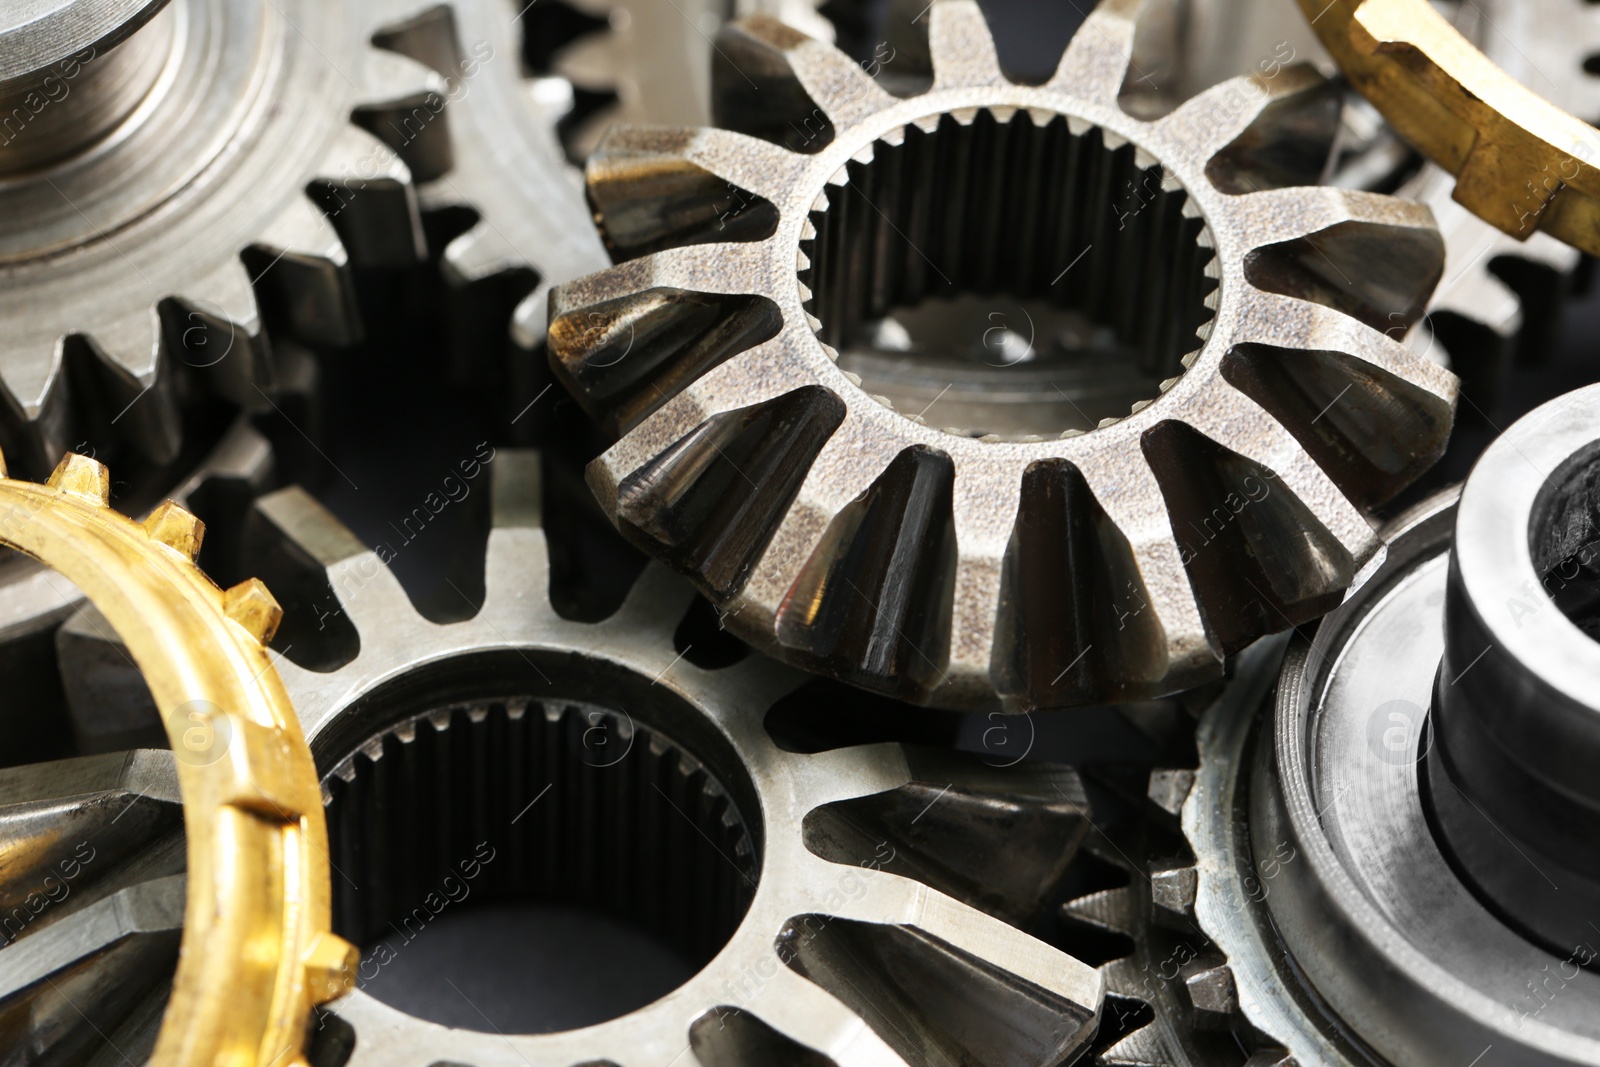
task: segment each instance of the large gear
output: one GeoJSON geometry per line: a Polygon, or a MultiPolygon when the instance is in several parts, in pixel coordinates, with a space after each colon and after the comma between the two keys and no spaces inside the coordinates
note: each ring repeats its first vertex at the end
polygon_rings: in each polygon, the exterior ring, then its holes
{"type": "Polygon", "coordinates": [[[67,455],[43,485],[0,477],[0,543],[26,552],[78,585],[123,640],[128,667],[142,673],[173,749],[8,769],[0,778],[0,897],[7,961],[0,983],[0,1033],[16,1063],[55,1063],[92,1055],[111,1030],[164,1065],[302,1064],[312,1007],[342,993],[355,979],[353,949],[329,931],[327,843],[314,769],[296,717],[265,648],[282,612],[261,583],[253,579],[222,591],[195,566],[204,528],[194,516],[168,502],[141,524],[111,510],[109,470],[85,456],[67,455]],[[182,833],[172,811],[182,796],[182,833]]]}
{"type": "MultiPolygon", "coordinates": [[[[406,139],[410,117],[439,96],[442,83],[429,71],[368,43],[382,10],[376,2],[241,4],[217,0],[100,4],[73,1],[55,4],[48,19],[31,6],[0,19],[5,51],[0,243],[0,442],[16,471],[38,479],[66,449],[94,454],[117,468],[116,505],[136,515],[173,496],[203,508],[220,526],[275,477],[272,453],[247,413],[286,418],[302,433],[297,398],[310,390],[310,357],[286,343],[269,350],[262,323],[305,341],[345,344],[361,334],[348,266],[414,262],[423,250],[407,160],[423,160],[425,143],[406,139]]],[[[11,556],[0,571],[7,641],[28,662],[47,660],[48,631],[78,600],[37,567],[11,556]]]]}
{"type": "Polygon", "coordinates": [[[1337,104],[1303,68],[1223,84],[1153,124],[1130,118],[1117,104],[1135,35],[1134,4],[1102,4],[1078,33],[1049,85],[1013,86],[1000,75],[982,16],[972,3],[935,3],[930,14],[935,83],[926,93],[895,99],[844,55],[770,19],[739,23],[720,40],[733,65],[762,74],[766,91],[719,96],[723,123],[777,138],[812,129],[808,153],[728,130],[617,129],[589,168],[590,191],[619,267],[558,289],[552,298],[551,362],[584,404],[626,436],[589,468],[594,493],[628,537],[693,577],[738,635],[791,661],[920,702],[960,707],[1061,705],[1163,694],[1218,674],[1225,653],[1328,608],[1377,544],[1363,509],[1395,493],[1438,456],[1451,420],[1455,380],[1381,332],[1420,315],[1439,268],[1441,246],[1424,210],[1383,196],[1294,186],[1319,171],[1337,104]],[[1149,393],[1126,415],[1072,428],[1052,440],[973,438],[984,426],[944,433],[873,398],[833,362],[834,345],[858,321],[931,293],[1002,289],[1045,296],[1077,267],[1066,301],[1120,329],[1145,359],[1149,393]],[[1001,233],[1030,236],[1027,254],[1000,256],[1001,233]],[[1067,183],[1069,193],[1033,202],[1049,182],[1067,183]],[[1014,155],[1018,165],[989,170],[972,163],[1014,155]]]}
{"type": "Polygon", "coordinates": [[[756,657],[716,670],[696,666],[674,647],[673,635],[693,593],[680,578],[652,568],[616,615],[596,625],[563,620],[548,607],[536,455],[501,450],[492,460],[494,494],[482,609],[469,621],[437,626],[418,615],[378,554],[365,548],[300,489],[281,490],[258,503],[258,545],[288,566],[312,570],[335,599],[316,608],[339,658],[303,648],[321,672],[279,664],[322,768],[337,867],[336,915],[354,937],[423,906],[438,878],[478,851],[473,872],[502,892],[551,893],[629,912],[705,965],[686,985],[633,1013],[576,1031],[520,1035],[452,1029],[403,1012],[360,990],[334,1005],[323,1029],[352,1064],[659,1062],[718,1064],[952,1064],[985,1060],[1054,1065],[1069,1058],[1093,1036],[1102,999],[1094,970],[1013,927],[1038,912],[1086,828],[1087,810],[1074,772],[1045,766],[1002,772],[973,759],[884,743],[807,753],[781,750],[768,736],[760,714],[804,676],[756,657]],[[331,638],[337,620],[357,635],[359,648],[331,638]],[[605,828],[604,847],[584,827],[605,828]]]}
{"type": "Polygon", "coordinates": [[[1184,826],[1197,859],[1195,915],[1229,960],[1241,1015],[1303,1063],[1451,1065],[1487,1054],[1538,1065],[1592,1063],[1600,1056],[1600,954],[1590,922],[1600,899],[1594,855],[1596,812],[1591,767],[1597,649],[1593,640],[1594,449],[1600,430],[1594,411],[1600,388],[1589,387],[1546,404],[1512,427],[1485,453],[1461,492],[1437,495],[1388,529],[1384,561],[1348,602],[1290,645],[1273,699],[1220,706],[1200,727],[1201,768],[1184,810],[1184,826]],[[1263,856],[1289,848],[1268,893],[1243,893],[1263,856]]]}

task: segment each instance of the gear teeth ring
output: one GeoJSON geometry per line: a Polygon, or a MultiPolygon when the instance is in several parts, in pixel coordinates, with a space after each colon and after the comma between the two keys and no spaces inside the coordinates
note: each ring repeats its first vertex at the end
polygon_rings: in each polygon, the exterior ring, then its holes
{"type": "Polygon", "coordinates": [[[0,824],[9,850],[0,897],[7,905],[8,966],[0,990],[5,1018],[26,1020],[29,1049],[66,1055],[104,1038],[104,1027],[154,1045],[154,1062],[200,1066],[226,1062],[302,1062],[310,1008],[342,994],[354,980],[355,950],[329,931],[328,866],[325,827],[313,763],[267,649],[282,610],[255,578],[222,591],[194,565],[204,528],[192,514],[168,501],[141,524],[110,509],[111,472],[90,457],[68,454],[43,485],[7,478],[0,464],[0,544],[28,553],[80,587],[125,643],[128,663],[138,665],[168,733],[173,753],[143,752],[28,766],[0,771],[0,824]],[[85,880],[48,911],[31,901],[81,873],[85,880]],[[90,1012],[62,1013],[56,979],[82,994],[90,1012]],[[98,866],[72,844],[96,836],[109,853],[98,866]],[[181,917],[182,947],[168,997],[159,979],[171,965],[181,917]],[[182,835],[172,812],[181,788],[182,835]],[[112,828],[131,809],[140,812],[121,828],[112,828]]]}
{"type": "Polygon", "coordinates": [[[1440,454],[1452,420],[1456,380],[1395,341],[1420,314],[1439,275],[1443,247],[1425,209],[1384,196],[1303,186],[1316,172],[1282,160],[1323,158],[1331,141],[1337,102],[1308,70],[1223,83],[1154,123],[1131,118],[1116,105],[1135,39],[1134,4],[1102,3],[1074,38],[1053,80],[1040,87],[1006,83],[976,5],[950,0],[930,9],[934,84],[918,96],[894,98],[840,52],[769,19],[748,19],[725,30],[718,48],[771,82],[759,108],[731,83],[718,98],[721,119],[737,129],[615,129],[588,167],[589,193],[619,266],[560,288],[551,297],[550,361],[587,410],[624,434],[588,471],[597,499],[628,538],[696,581],[740,637],[792,663],[923,704],[1018,709],[1149,698],[1216,677],[1226,654],[1329,609],[1377,545],[1366,510],[1398,492],[1440,454]],[[1067,297],[1144,341],[1162,388],[1128,414],[1045,441],[941,432],[869,395],[836,363],[831,340],[853,322],[935,293],[998,288],[1045,295],[1082,254],[1067,297]],[[1147,191],[1140,210],[1111,211],[1119,182],[1147,191]],[[1158,329],[1182,308],[1201,343],[1158,329]],[[1266,160],[1255,148],[1287,135],[1298,150],[1266,160]],[[1047,174],[1072,195],[1040,199],[1035,178],[1047,174]],[[939,211],[947,202],[986,205],[970,218],[939,211]],[[1170,272],[1158,248],[1186,251],[1170,272]],[[1366,251],[1382,242],[1384,269],[1366,251]]]}
{"type": "Polygon", "coordinates": [[[672,933],[706,965],[676,991],[628,1014],[573,1031],[504,1035],[449,1028],[402,1012],[359,989],[333,1007],[324,1022],[352,1048],[348,1065],[502,1061],[509,1041],[519,1060],[542,1067],[673,1058],[688,1045],[699,1062],[915,1064],[991,1059],[1061,1062],[1092,1039],[1102,998],[1095,970],[1025,933],[1087,830],[1087,801],[1072,769],[1041,764],[1001,771],[961,754],[882,743],[791,752],[769,737],[761,714],[805,681],[804,674],[755,658],[712,670],[679,655],[672,639],[694,597],[686,582],[658,567],[648,568],[617,613],[597,624],[564,620],[547,604],[548,552],[540,521],[538,456],[501,449],[487,464],[493,478],[482,609],[467,621],[436,625],[417,613],[387,566],[299,488],[280,490],[256,503],[256,544],[302,578],[279,587],[327,590],[337,607],[290,603],[289,615],[311,610],[355,631],[354,643],[325,628],[326,649],[296,646],[291,654],[320,668],[279,665],[321,766],[336,861],[363,889],[339,881],[334,911],[345,934],[412,913],[457,863],[478,856],[475,885],[510,894],[585,892],[585,899],[672,933]],[[962,1004],[949,1003],[951,982],[967,991],[962,1004]]]}

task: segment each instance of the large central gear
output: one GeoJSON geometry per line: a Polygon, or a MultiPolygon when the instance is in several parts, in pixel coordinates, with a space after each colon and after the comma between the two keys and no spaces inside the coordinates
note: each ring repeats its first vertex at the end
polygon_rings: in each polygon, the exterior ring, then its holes
{"type": "Polygon", "coordinates": [[[1071,770],[1042,766],[1001,771],[970,758],[882,743],[803,753],[777,747],[761,714],[804,676],[756,657],[719,669],[699,668],[674,648],[673,635],[694,595],[685,582],[659,568],[647,572],[618,613],[597,625],[560,619],[549,607],[536,456],[503,450],[492,458],[494,501],[482,609],[468,621],[438,626],[417,613],[386,566],[298,488],[280,491],[258,503],[259,531],[277,558],[311,566],[338,601],[318,614],[358,634],[359,653],[322,673],[279,664],[323,772],[338,879],[335,926],[367,938],[410,915],[464,858],[490,890],[619,909],[705,965],[684,986],[630,1014],[568,1032],[514,1035],[451,1028],[402,1012],[361,990],[338,1002],[323,1027],[354,1065],[648,1063],[941,1065],[999,1061],[1042,1065],[1066,1062],[1093,1037],[1102,995],[1095,971],[1013,926],[1036,916],[1087,827],[1082,787],[1071,770]]]}
{"type": "Polygon", "coordinates": [[[694,579],[741,637],[799,664],[919,702],[958,707],[1031,707],[1133,699],[1172,691],[1218,674],[1223,657],[1258,636],[1327,611],[1377,544],[1363,509],[1393,495],[1437,457],[1451,424],[1455,379],[1394,341],[1420,313],[1439,273],[1442,248],[1425,210],[1384,196],[1299,186],[1321,170],[1336,108],[1319,80],[1300,67],[1222,84],[1154,123],[1131,118],[1116,102],[1130,70],[1139,3],[1103,3],[1074,38],[1054,78],[1039,87],[1006,82],[976,5],[941,1],[929,13],[934,82],[921,94],[897,99],[841,53],[771,20],[751,19],[723,33],[729,65],[760,76],[764,91],[720,95],[721,120],[745,131],[617,129],[589,167],[590,194],[619,267],[558,289],[551,302],[551,361],[583,403],[626,435],[589,468],[594,493],[627,536],[694,579]],[[1078,308],[1125,338],[1150,376],[1149,394],[1129,412],[1043,440],[940,431],[868,394],[835,363],[833,343],[860,321],[923,297],[999,289],[1078,308]]]}

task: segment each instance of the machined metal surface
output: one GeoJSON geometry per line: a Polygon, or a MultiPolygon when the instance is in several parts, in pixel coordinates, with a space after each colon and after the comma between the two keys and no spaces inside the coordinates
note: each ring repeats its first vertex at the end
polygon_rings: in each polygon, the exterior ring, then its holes
{"type": "MultiPolygon", "coordinates": [[[[1515,1063],[1592,1063],[1600,1053],[1600,978],[1587,966],[1595,957],[1588,937],[1558,951],[1533,942],[1458,872],[1459,842],[1443,835],[1437,817],[1439,732],[1462,713],[1441,694],[1492,683],[1461,672],[1446,650],[1461,604],[1452,584],[1451,530],[1464,519],[1450,493],[1419,507],[1386,532],[1385,559],[1347,603],[1289,646],[1275,699],[1219,705],[1200,726],[1201,768],[1184,812],[1184,827],[1197,858],[1197,918],[1230,960],[1242,1018],[1283,1046],[1297,1062],[1449,1064],[1493,1053],[1515,1063]],[[1285,851],[1293,857],[1263,879],[1260,863],[1285,851]]],[[[1526,553],[1528,512],[1509,502],[1493,507],[1518,527],[1526,553]]],[[[1489,492],[1475,474],[1466,492],[1489,492]]],[[[1537,487],[1546,481],[1523,470],[1521,480],[1537,487]]]]}
{"type": "Polygon", "coordinates": [[[1600,860],[1593,845],[1600,834],[1600,797],[1589,769],[1600,754],[1600,645],[1595,642],[1593,598],[1595,576],[1597,455],[1600,451],[1600,387],[1590,386],[1546,403],[1514,424],[1485,451],[1466,483],[1457,511],[1446,598],[1445,649],[1433,702],[1433,744],[1428,754],[1427,783],[1435,818],[1455,862],[1501,917],[1563,957],[1600,936],[1591,925],[1600,909],[1600,860]]]}
{"type": "Polygon", "coordinates": [[[1419,316],[1438,273],[1442,246],[1424,210],[1389,197],[1296,185],[1320,172],[1337,104],[1302,67],[1222,84],[1153,124],[1130,118],[1117,104],[1135,37],[1134,5],[1102,4],[1079,32],[1048,85],[1013,86],[1000,75],[981,15],[973,4],[937,3],[930,11],[934,83],[925,93],[897,99],[842,54],[771,20],[748,20],[723,35],[731,63],[769,78],[769,92],[719,97],[722,122],[781,141],[728,130],[618,129],[589,167],[590,190],[619,267],[558,289],[552,298],[551,357],[558,374],[592,412],[626,433],[588,472],[597,498],[629,538],[693,577],[740,637],[793,662],[924,704],[1017,709],[1159,695],[1216,675],[1224,653],[1329,608],[1377,543],[1363,509],[1395,493],[1436,457],[1450,426],[1455,380],[1382,332],[1419,316]],[[892,411],[833,363],[834,342],[869,315],[932,295],[1002,288],[1077,304],[1138,342],[1155,383],[1129,414],[1039,440],[936,430],[933,415],[892,411]],[[1029,179],[1079,183],[1035,207],[1029,179]],[[1035,163],[995,170],[975,164],[1004,151],[1035,163]],[[1270,164],[1254,149],[1284,133],[1270,164]],[[1001,253],[1001,240],[1021,240],[1028,253],[1001,253]]]}
{"type": "Polygon", "coordinates": [[[351,872],[389,872],[369,897],[346,893],[337,911],[349,923],[406,916],[454,861],[477,853],[488,873],[527,893],[548,882],[581,886],[594,904],[663,912],[679,935],[694,934],[707,962],[687,983],[638,1011],[573,1031],[522,1035],[449,1028],[400,1011],[359,989],[336,1004],[325,1026],[344,1033],[349,1064],[667,1062],[711,1064],[961,1064],[976,1060],[1052,1064],[1070,1059],[1093,1035],[1103,993],[1097,973],[1011,925],[1036,912],[1088,826],[1078,778],[1066,768],[997,770],[975,759],[882,743],[807,753],[780,750],[762,726],[762,713],[803,677],[757,656],[718,670],[696,667],[674,648],[673,634],[693,593],[661,568],[648,570],[618,613],[597,625],[562,620],[548,607],[536,455],[502,450],[493,457],[494,521],[485,559],[485,603],[471,620],[439,626],[419,617],[384,564],[298,489],[280,491],[258,504],[262,530],[322,571],[336,603],[321,608],[359,633],[359,653],[323,673],[279,664],[322,768],[338,864],[351,872]],[[652,799],[650,784],[673,801],[663,824],[637,823],[625,813],[652,799]],[[452,786],[411,772],[439,760],[463,770],[452,786]],[[429,811],[480,811],[456,831],[429,811]],[[603,826],[614,848],[595,849],[583,826],[603,826]],[[388,816],[415,806],[422,823],[383,821],[388,816]],[[709,863],[661,864],[688,855],[709,863]]]}
{"type": "MultiPolygon", "coordinates": [[[[427,69],[370,45],[370,34],[394,13],[378,2],[253,5],[214,0],[178,0],[167,5],[73,1],[9,7],[7,88],[0,134],[0,171],[11,171],[0,190],[0,384],[0,440],[14,471],[42,479],[64,450],[92,453],[118,470],[117,506],[139,516],[168,497],[202,505],[207,497],[266,489],[276,475],[271,450],[249,420],[254,414],[301,420],[300,401],[309,388],[306,357],[296,347],[268,344],[263,324],[304,341],[347,345],[362,334],[349,268],[415,262],[424,251],[407,162],[425,158],[406,125],[440,93],[440,80],[427,69]]],[[[78,596],[38,568],[9,556],[0,567],[0,606],[7,642],[38,641],[78,603],[78,596]]]]}

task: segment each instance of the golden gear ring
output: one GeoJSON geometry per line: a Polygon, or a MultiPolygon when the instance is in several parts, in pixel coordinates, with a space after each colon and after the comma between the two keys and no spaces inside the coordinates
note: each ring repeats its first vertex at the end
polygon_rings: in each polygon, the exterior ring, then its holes
{"type": "Polygon", "coordinates": [[[1600,254],[1600,132],[1524,87],[1484,56],[1424,0],[1299,0],[1301,7],[1348,78],[1414,148],[1457,177],[1454,198],[1473,213],[1513,237],[1524,239],[1541,230],[1590,254],[1600,254]]]}
{"type": "Polygon", "coordinates": [[[301,1065],[311,1008],[344,993],[352,984],[357,951],[330,932],[327,836],[317,776],[295,714],[264,645],[277,626],[282,611],[265,586],[253,578],[223,592],[194,565],[204,530],[199,520],[169,500],[141,524],[109,508],[109,469],[87,457],[68,454],[43,485],[0,476],[0,543],[23,551],[75,583],[122,637],[164,716],[178,768],[187,840],[187,899],[180,959],[152,1063],[160,1065],[301,1065]]]}

